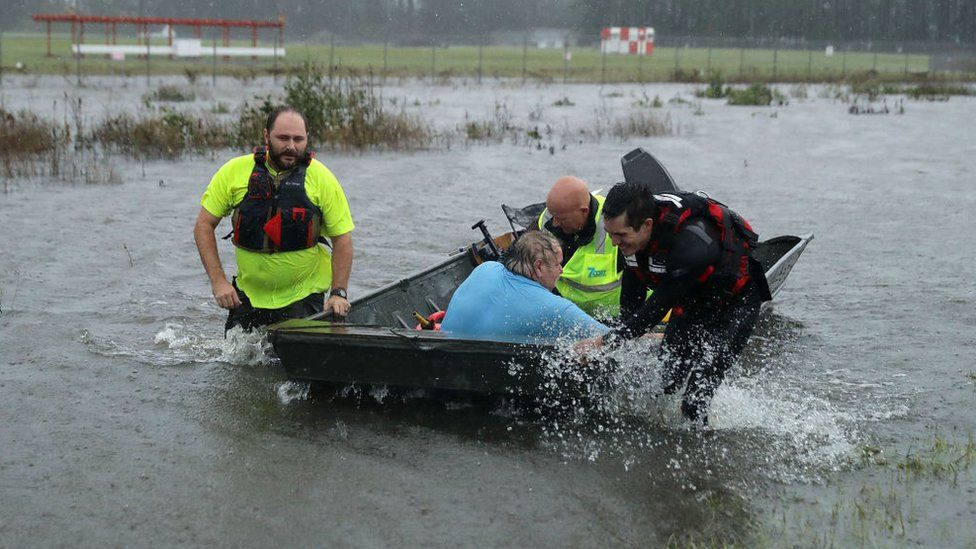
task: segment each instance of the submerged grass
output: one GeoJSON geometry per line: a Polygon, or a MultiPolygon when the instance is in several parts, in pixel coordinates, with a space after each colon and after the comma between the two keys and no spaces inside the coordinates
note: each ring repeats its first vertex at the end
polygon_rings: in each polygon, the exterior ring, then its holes
{"type": "Polygon", "coordinates": [[[173,85],[162,85],[142,97],[145,102],[153,101],[162,102],[191,102],[196,100],[196,93],[191,89],[173,85]]]}
{"type": "Polygon", "coordinates": [[[60,174],[65,148],[71,140],[71,130],[67,124],[59,125],[40,118],[34,113],[27,111],[12,113],[0,107],[0,172],[4,177],[5,190],[7,190],[8,178],[29,177],[46,173],[53,175],[60,174]]]}
{"type": "Polygon", "coordinates": [[[760,537],[776,541],[768,546],[780,546],[784,538],[792,538],[794,545],[816,547],[840,547],[855,546],[868,547],[907,546],[932,541],[933,527],[940,527],[945,542],[960,541],[956,536],[968,534],[966,530],[953,529],[950,517],[941,523],[937,509],[933,510],[929,501],[916,501],[916,493],[936,493],[957,503],[966,497],[961,490],[959,479],[976,461],[976,445],[971,434],[967,439],[957,441],[938,435],[920,450],[910,449],[899,457],[889,460],[879,446],[861,445],[856,462],[876,481],[862,483],[857,487],[839,489],[838,493],[830,497],[835,503],[825,507],[818,501],[811,501],[810,514],[802,508],[783,509],[781,521],[767,522],[760,537]]]}

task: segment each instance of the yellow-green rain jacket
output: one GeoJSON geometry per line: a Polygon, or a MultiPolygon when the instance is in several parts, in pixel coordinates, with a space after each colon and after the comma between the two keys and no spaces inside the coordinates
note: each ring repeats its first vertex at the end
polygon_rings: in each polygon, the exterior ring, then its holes
{"type": "MultiPolygon", "coordinates": [[[[619,314],[621,275],[618,271],[618,249],[612,242],[603,225],[602,216],[604,197],[594,194],[598,204],[595,220],[596,228],[593,239],[587,244],[579,247],[563,268],[563,272],[556,284],[559,293],[591,315],[605,317],[615,316],[619,314]]],[[[547,208],[539,215],[538,226],[540,230],[545,230],[545,225],[551,217],[547,208]]]]}

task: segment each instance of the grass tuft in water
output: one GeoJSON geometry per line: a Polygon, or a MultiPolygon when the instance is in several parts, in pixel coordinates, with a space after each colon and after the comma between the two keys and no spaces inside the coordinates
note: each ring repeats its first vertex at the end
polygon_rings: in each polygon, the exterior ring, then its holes
{"type": "Polygon", "coordinates": [[[914,86],[904,90],[908,97],[918,100],[941,101],[947,101],[950,96],[969,96],[976,95],[976,91],[971,87],[944,84],[928,83],[914,86]]]}
{"type": "Polygon", "coordinates": [[[119,152],[137,158],[178,158],[187,152],[201,152],[223,149],[234,144],[233,133],[225,125],[210,117],[198,117],[163,107],[159,115],[135,116],[127,113],[109,117],[95,126],[88,137],[89,141],[100,145],[109,151],[119,152]]]}
{"type": "Polygon", "coordinates": [[[953,486],[957,486],[959,473],[968,469],[976,459],[976,442],[971,438],[965,442],[955,442],[936,436],[930,448],[921,452],[909,452],[896,466],[897,470],[911,478],[930,476],[939,479],[950,479],[953,486]]]}
{"type": "Polygon", "coordinates": [[[148,103],[152,101],[161,102],[190,102],[196,100],[196,95],[193,90],[173,85],[162,85],[151,92],[143,96],[143,101],[148,103]]]}
{"type": "Polygon", "coordinates": [[[675,133],[674,124],[669,114],[662,118],[651,113],[643,112],[636,112],[625,118],[618,119],[614,125],[612,131],[612,135],[619,139],[627,139],[633,137],[649,137],[671,135],[675,133]]]}
{"type": "Polygon", "coordinates": [[[29,177],[46,173],[56,175],[60,173],[64,150],[71,138],[71,131],[67,124],[62,126],[42,119],[32,112],[26,111],[11,113],[0,107],[0,172],[5,178],[5,191],[7,184],[6,178],[19,177],[29,177]]]}

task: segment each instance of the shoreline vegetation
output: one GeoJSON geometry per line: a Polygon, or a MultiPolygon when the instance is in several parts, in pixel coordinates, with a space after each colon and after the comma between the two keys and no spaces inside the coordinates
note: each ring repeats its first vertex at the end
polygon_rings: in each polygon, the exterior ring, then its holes
{"type": "MultiPolygon", "coordinates": [[[[664,103],[660,97],[637,99],[629,113],[620,117],[604,107],[593,111],[591,121],[580,128],[554,127],[541,119],[542,108],[570,108],[576,105],[568,95],[549,105],[537,105],[526,121],[517,121],[507,104],[496,102],[493,114],[479,120],[466,115],[453,126],[436,128],[416,113],[407,111],[407,101],[391,98],[384,100],[375,76],[336,71],[308,63],[284,82],[281,94],[257,96],[247,99],[234,116],[228,106],[217,103],[204,113],[178,109],[176,104],[198,99],[196,77],[187,76],[188,86],[167,84],[156,87],[142,97],[143,108],[138,114],[116,113],[95,121],[84,115],[82,99],[65,94],[62,106],[65,113],[62,123],[48,120],[28,111],[9,112],[0,103],[0,175],[6,179],[42,176],[83,183],[111,183],[120,180],[106,158],[113,153],[140,160],[169,159],[227,149],[250,150],[261,134],[267,114],[279,104],[290,104],[306,114],[311,144],[315,149],[350,151],[404,151],[438,149],[504,142],[554,152],[566,144],[673,135],[681,131],[670,115],[660,110],[664,103]]],[[[947,100],[954,95],[976,95],[976,89],[970,85],[937,81],[894,84],[872,78],[826,88],[830,97],[857,104],[896,95],[915,100],[947,100]]],[[[728,105],[785,106],[789,101],[783,91],[767,81],[744,86],[727,82],[719,72],[713,72],[707,85],[693,94],[701,99],[726,99],[728,105]]],[[[699,104],[695,114],[702,114],[700,102],[690,102],[676,96],[667,103],[699,104]]],[[[805,89],[790,92],[796,98],[805,97],[805,89]]],[[[605,97],[620,97],[619,92],[609,91],[605,97]]],[[[420,106],[419,99],[409,106],[420,106]]]]}
{"type": "Polygon", "coordinates": [[[278,105],[289,104],[306,115],[312,148],[324,150],[359,151],[404,151],[505,142],[555,151],[556,141],[596,141],[606,138],[622,139],[673,134],[677,131],[669,116],[646,111],[618,118],[607,112],[598,112],[584,134],[555,128],[531,116],[526,123],[516,123],[507,104],[496,103],[493,115],[481,120],[466,116],[453,127],[435,128],[420,116],[407,111],[408,102],[393,97],[384,101],[372,79],[346,75],[329,77],[321,67],[310,64],[284,84],[282,94],[253,96],[242,104],[234,116],[228,106],[217,103],[206,112],[191,112],[177,108],[177,103],[197,100],[193,84],[185,87],[170,84],[159,86],[142,97],[143,109],[138,113],[109,114],[97,121],[85,114],[82,98],[65,95],[63,100],[55,102],[54,111],[64,110],[62,122],[45,119],[30,111],[9,112],[0,103],[0,175],[6,179],[43,176],[94,183],[118,181],[111,169],[84,169],[80,166],[102,166],[107,155],[118,154],[139,160],[170,159],[228,149],[250,150],[262,134],[267,115],[278,105]]]}

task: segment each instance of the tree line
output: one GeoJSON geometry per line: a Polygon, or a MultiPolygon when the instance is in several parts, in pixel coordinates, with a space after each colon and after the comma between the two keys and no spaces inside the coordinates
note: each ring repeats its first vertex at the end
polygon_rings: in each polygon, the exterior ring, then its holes
{"type": "Polygon", "coordinates": [[[0,28],[30,28],[30,14],[41,12],[60,12],[76,7],[80,13],[100,14],[267,20],[282,15],[286,18],[287,40],[293,42],[335,35],[341,38],[389,38],[392,42],[446,40],[466,37],[473,42],[499,30],[521,31],[541,27],[569,28],[584,36],[596,36],[603,26],[654,26],[658,36],[689,36],[723,38],[865,41],[931,41],[976,44],[976,0],[387,0],[233,0],[156,2],[149,0],[38,0],[34,2],[13,2],[0,21],[0,28]]]}

